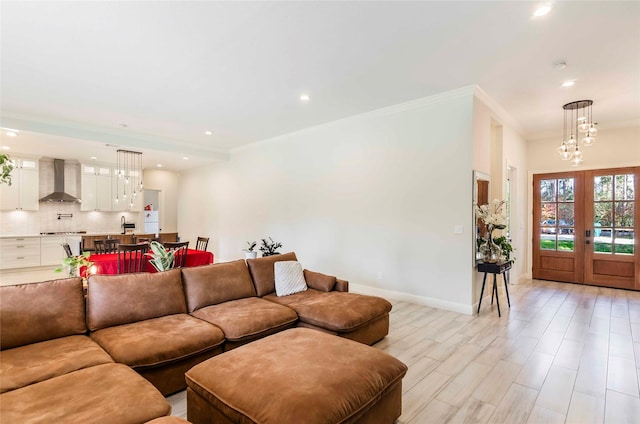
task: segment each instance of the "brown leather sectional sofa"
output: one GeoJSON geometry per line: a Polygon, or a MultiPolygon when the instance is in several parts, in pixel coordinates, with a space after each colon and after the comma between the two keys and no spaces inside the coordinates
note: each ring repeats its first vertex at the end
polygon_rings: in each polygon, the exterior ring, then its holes
{"type": "Polygon", "coordinates": [[[304,270],[309,290],[284,297],[275,296],[273,263],[277,261],[297,259],[293,252],[281,255],[173,270],[155,274],[144,273],[114,276],[92,275],[84,297],[81,279],[66,279],[39,283],[0,287],[0,349],[0,422],[47,422],[60,421],[95,422],[112,415],[111,422],[140,423],[170,414],[170,407],[163,396],[186,388],[184,373],[195,365],[224,351],[294,326],[310,327],[371,345],[388,334],[390,304],[385,299],[348,293],[348,282],[326,275],[304,270]]]}

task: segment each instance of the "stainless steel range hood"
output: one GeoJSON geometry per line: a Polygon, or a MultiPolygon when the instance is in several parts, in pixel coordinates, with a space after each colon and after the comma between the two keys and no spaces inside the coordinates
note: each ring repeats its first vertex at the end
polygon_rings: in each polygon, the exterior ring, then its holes
{"type": "Polygon", "coordinates": [[[69,194],[64,192],[64,160],[60,159],[54,159],[54,192],[40,199],[40,202],[66,202],[81,203],[80,199],[77,198],[69,194]]]}

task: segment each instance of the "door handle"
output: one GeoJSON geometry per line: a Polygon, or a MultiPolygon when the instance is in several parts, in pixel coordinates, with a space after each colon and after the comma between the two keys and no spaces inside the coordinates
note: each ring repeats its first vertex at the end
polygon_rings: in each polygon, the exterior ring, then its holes
{"type": "Polygon", "coordinates": [[[585,237],[589,237],[591,236],[591,232],[590,230],[586,230],[585,235],[587,236],[585,237]]]}

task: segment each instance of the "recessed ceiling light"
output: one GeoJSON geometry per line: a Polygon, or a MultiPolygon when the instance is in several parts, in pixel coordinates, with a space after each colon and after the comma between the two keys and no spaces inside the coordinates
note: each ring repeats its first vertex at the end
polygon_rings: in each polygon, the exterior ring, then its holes
{"type": "Polygon", "coordinates": [[[212,131],[207,130],[206,132],[205,130],[205,135],[209,136],[212,135],[212,131]]]}
{"type": "Polygon", "coordinates": [[[91,156],[90,159],[93,160],[97,160],[97,157],[93,156],[91,156]]]}
{"type": "Polygon", "coordinates": [[[185,157],[187,156],[183,157],[183,160],[189,160],[189,157],[185,157]]]}
{"type": "Polygon", "coordinates": [[[310,100],[310,96],[307,94],[304,94],[300,95],[300,100],[303,101],[308,101],[310,100]]]}
{"type": "Polygon", "coordinates": [[[560,85],[563,87],[570,87],[574,85],[575,85],[575,80],[569,80],[564,82],[560,85]]]}
{"type": "Polygon", "coordinates": [[[540,17],[545,15],[549,13],[552,8],[553,7],[549,4],[544,4],[536,9],[534,12],[533,16],[536,17],[540,17]]]}
{"type": "Polygon", "coordinates": [[[164,165],[161,164],[157,164],[156,166],[160,168],[164,165]]]}
{"type": "Polygon", "coordinates": [[[2,150],[10,150],[10,147],[8,146],[2,146],[2,150]]]}

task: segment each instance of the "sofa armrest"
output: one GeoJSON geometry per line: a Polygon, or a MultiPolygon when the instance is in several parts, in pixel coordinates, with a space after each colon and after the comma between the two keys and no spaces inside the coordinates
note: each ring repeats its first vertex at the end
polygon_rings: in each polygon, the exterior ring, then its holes
{"type": "Polygon", "coordinates": [[[349,282],[346,280],[344,280],[336,278],[336,283],[334,287],[334,291],[347,292],[349,291],[349,282]]]}

